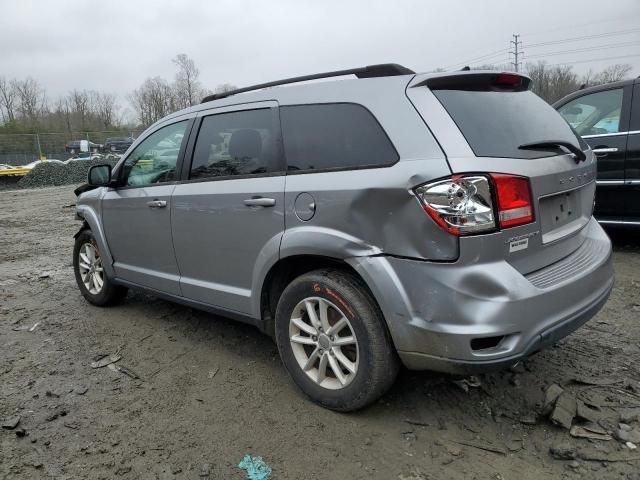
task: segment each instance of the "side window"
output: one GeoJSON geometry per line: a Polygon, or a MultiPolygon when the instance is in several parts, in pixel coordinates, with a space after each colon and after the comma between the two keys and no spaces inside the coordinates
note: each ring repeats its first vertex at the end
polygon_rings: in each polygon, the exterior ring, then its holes
{"type": "Polygon", "coordinates": [[[623,88],[618,89],[609,90],[586,95],[573,100],[561,107],[558,111],[572,127],[581,135],[594,135],[601,134],[616,133],[620,131],[619,127],[622,108],[623,96],[623,88]]]}
{"type": "Polygon", "coordinates": [[[391,165],[399,159],[398,154],[380,125],[368,110],[357,104],[315,104],[280,107],[280,111],[285,152],[287,160],[288,170],[292,171],[391,165]]]}
{"type": "Polygon", "coordinates": [[[124,173],[126,180],[126,185],[133,186],[142,186],[176,180],[176,165],[181,145],[184,139],[187,126],[190,121],[186,120],[163,127],[152,134],[136,147],[127,158],[124,164],[124,173]]]}
{"type": "Polygon", "coordinates": [[[274,170],[274,166],[276,162],[276,154],[273,124],[274,115],[272,109],[265,109],[247,110],[213,115],[205,117],[202,122],[196,143],[190,175],[190,179],[198,179],[216,177],[259,174],[274,170]]]}

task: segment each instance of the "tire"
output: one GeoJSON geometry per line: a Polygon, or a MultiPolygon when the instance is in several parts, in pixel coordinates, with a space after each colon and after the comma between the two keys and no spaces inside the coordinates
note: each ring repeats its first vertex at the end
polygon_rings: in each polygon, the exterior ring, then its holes
{"type": "Polygon", "coordinates": [[[127,293],[127,288],[122,286],[116,285],[107,277],[106,273],[102,268],[100,260],[100,253],[94,236],[90,229],[85,229],[77,237],[75,242],[73,254],[73,264],[76,281],[81,293],[86,300],[92,304],[98,306],[110,306],[121,302],[125,297],[127,293]],[[97,262],[93,264],[93,268],[97,274],[101,272],[102,284],[98,289],[98,284],[90,280],[91,274],[87,275],[85,265],[92,265],[86,262],[87,257],[91,260],[90,255],[87,255],[87,248],[95,252],[97,262]],[[89,282],[88,286],[84,283],[87,278],[89,282]],[[81,254],[85,257],[81,259],[81,254]]]}
{"type": "Polygon", "coordinates": [[[292,281],[284,290],[278,302],[275,323],[276,341],[281,358],[289,374],[298,387],[314,402],[329,409],[344,412],[355,411],[368,405],[380,398],[393,385],[399,369],[399,361],[380,310],[364,283],[355,275],[336,269],[322,269],[305,274],[292,281]],[[310,314],[310,310],[316,313],[314,319],[310,314]],[[322,310],[326,308],[326,313],[323,320],[322,310]]]}

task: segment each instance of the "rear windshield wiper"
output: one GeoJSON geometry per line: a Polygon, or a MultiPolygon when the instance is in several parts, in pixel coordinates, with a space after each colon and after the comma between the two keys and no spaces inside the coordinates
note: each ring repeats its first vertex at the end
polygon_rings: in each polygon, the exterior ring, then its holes
{"type": "Polygon", "coordinates": [[[518,149],[527,150],[549,149],[550,148],[556,149],[559,147],[563,147],[575,155],[576,163],[586,160],[586,154],[579,147],[575,145],[570,142],[557,140],[550,140],[538,142],[528,143],[518,146],[518,149]]]}

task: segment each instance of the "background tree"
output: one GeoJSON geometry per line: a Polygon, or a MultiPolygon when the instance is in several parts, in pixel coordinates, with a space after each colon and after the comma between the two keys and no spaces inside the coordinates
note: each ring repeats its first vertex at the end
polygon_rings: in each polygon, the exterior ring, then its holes
{"type": "Polygon", "coordinates": [[[42,117],[46,112],[46,92],[37,81],[30,77],[23,80],[12,80],[12,87],[15,91],[17,100],[17,111],[21,117],[24,123],[31,127],[37,127],[42,117]]]}
{"type": "Polygon", "coordinates": [[[91,93],[91,103],[99,124],[105,130],[110,128],[117,123],[117,117],[119,109],[115,94],[97,92],[96,90],[91,93]]]}
{"type": "Polygon", "coordinates": [[[594,73],[590,71],[581,77],[577,75],[569,65],[555,65],[551,66],[543,61],[539,61],[538,63],[526,63],[526,73],[532,80],[532,90],[537,94],[548,102],[553,103],[568,94],[577,90],[583,85],[586,87],[622,80],[628,76],[632,69],[630,65],[626,64],[617,64],[609,66],[600,72],[594,73]]]}
{"type": "Polygon", "coordinates": [[[215,89],[215,93],[224,93],[237,89],[238,87],[230,83],[225,83],[218,85],[215,89]]]}
{"type": "Polygon", "coordinates": [[[129,99],[143,126],[147,126],[151,124],[178,109],[174,96],[174,88],[164,79],[160,77],[156,77],[146,79],[142,86],[132,92],[129,99]]]}
{"type": "Polygon", "coordinates": [[[15,120],[15,108],[16,92],[12,82],[6,80],[4,76],[0,76],[0,113],[2,116],[3,123],[13,123],[15,120]]]}
{"type": "Polygon", "coordinates": [[[199,71],[196,67],[194,61],[184,53],[182,53],[173,58],[172,61],[178,68],[173,86],[175,99],[175,104],[179,110],[197,104],[202,100],[202,89],[198,80],[199,76],[199,71]]]}

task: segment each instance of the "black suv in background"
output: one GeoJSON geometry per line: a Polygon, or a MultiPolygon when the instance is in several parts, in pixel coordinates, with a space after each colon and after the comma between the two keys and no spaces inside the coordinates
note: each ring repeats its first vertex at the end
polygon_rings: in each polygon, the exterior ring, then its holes
{"type": "Polygon", "coordinates": [[[600,223],[604,224],[640,227],[640,76],[639,78],[583,89],[566,96],[553,105],[565,119],[582,137],[591,147],[598,158],[596,201],[594,214],[600,223]]]}
{"type": "Polygon", "coordinates": [[[107,153],[110,152],[125,152],[132,144],[134,140],[132,137],[114,137],[112,138],[107,138],[105,142],[103,147],[103,151],[107,153]]]}

